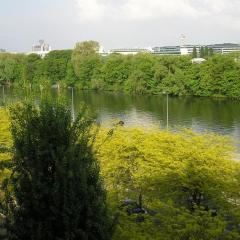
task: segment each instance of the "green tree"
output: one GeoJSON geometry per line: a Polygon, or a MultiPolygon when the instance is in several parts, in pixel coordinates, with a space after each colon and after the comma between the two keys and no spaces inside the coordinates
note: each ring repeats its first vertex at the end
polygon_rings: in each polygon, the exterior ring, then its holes
{"type": "MultiPolygon", "coordinates": [[[[115,210],[119,212],[119,207],[125,198],[137,201],[141,192],[142,196],[142,206],[149,214],[127,214],[128,209],[124,208],[120,213],[119,220],[113,239],[120,240],[130,239],[185,240],[213,240],[240,239],[238,224],[239,220],[239,175],[240,167],[239,163],[231,159],[232,148],[228,139],[211,134],[196,134],[190,131],[176,132],[134,129],[119,127],[105,145],[101,147],[99,155],[102,173],[108,192],[109,201],[115,210]],[[111,161],[109,161],[108,155],[111,155],[111,161]]],[[[107,138],[105,129],[98,138],[97,145],[102,144],[101,139],[107,138]]]]}
{"type": "Polygon", "coordinates": [[[142,94],[147,92],[147,86],[146,77],[145,73],[139,70],[137,70],[133,72],[132,73],[129,77],[128,81],[126,81],[126,86],[125,86],[127,90],[133,93],[142,94]]]}
{"type": "Polygon", "coordinates": [[[209,55],[211,58],[214,54],[214,52],[212,48],[209,48],[209,55]]]}
{"type": "Polygon", "coordinates": [[[97,69],[100,62],[100,57],[98,52],[100,47],[98,42],[92,41],[87,41],[83,42],[77,43],[73,51],[72,56],[72,61],[75,73],[79,79],[79,82],[80,88],[89,88],[91,84],[91,80],[95,70],[97,69]]]}
{"type": "Polygon", "coordinates": [[[78,80],[78,79],[74,71],[73,66],[71,61],[70,59],[67,65],[67,69],[66,76],[64,82],[67,86],[71,86],[71,87],[75,86],[78,80]]]}
{"type": "Polygon", "coordinates": [[[39,64],[41,60],[41,57],[36,54],[29,54],[25,59],[23,71],[23,74],[22,79],[23,77],[22,83],[25,88],[28,84],[29,84],[33,85],[34,83],[35,76],[37,72],[39,64]]]}
{"type": "Polygon", "coordinates": [[[203,46],[201,46],[200,51],[200,57],[203,58],[205,57],[205,50],[203,46]]]}
{"type": "Polygon", "coordinates": [[[64,81],[66,77],[68,69],[68,63],[71,59],[72,50],[59,50],[55,51],[52,51],[46,55],[46,56],[43,60],[43,71],[45,71],[45,73],[46,77],[50,80],[52,84],[60,83],[64,81]]]}
{"type": "Polygon", "coordinates": [[[22,75],[24,62],[25,56],[21,54],[14,54],[4,53],[0,53],[0,84],[9,85],[13,84],[18,83],[21,81],[21,77],[22,75]]]}
{"type": "Polygon", "coordinates": [[[122,90],[124,85],[124,82],[128,79],[130,72],[131,63],[132,57],[130,56],[125,56],[117,54],[111,54],[111,55],[107,57],[104,59],[100,69],[100,73],[95,76],[96,81],[99,80],[99,82],[103,81],[105,84],[105,89],[110,90],[122,90]]]}
{"type": "Polygon", "coordinates": [[[209,56],[209,49],[206,45],[204,49],[204,54],[206,58],[209,56]]]}
{"type": "Polygon", "coordinates": [[[8,231],[9,239],[19,240],[26,239],[43,240],[41,239],[55,240],[66,239],[73,240],[78,239],[99,240],[105,240],[110,239],[110,229],[105,200],[105,194],[99,174],[99,166],[93,155],[92,146],[94,135],[92,129],[93,120],[82,112],[74,123],[71,120],[71,112],[64,104],[58,103],[53,103],[46,99],[40,104],[39,108],[29,103],[19,104],[11,109],[11,129],[15,151],[13,158],[14,167],[13,174],[10,180],[13,186],[13,195],[8,193],[6,199],[8,207],[8,231]]]}
{"type": "Polygon", "coordinates": [[[192,56],[193,58],[197,58],[198,54],[197,53],[197,49],[194,45],[192,56]]]}

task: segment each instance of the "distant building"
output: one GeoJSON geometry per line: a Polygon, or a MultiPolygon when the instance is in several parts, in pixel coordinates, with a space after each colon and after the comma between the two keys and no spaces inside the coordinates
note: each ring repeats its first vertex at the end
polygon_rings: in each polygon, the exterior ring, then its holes
{"type": "Polygon", "coordinates": [[[234,52],[240,52],[240,44],[226,43],[222,43],[224,44],[220,44],[200,45],[192,45],[176,46],[172,46],[154,47],[153,50],[153,54],[160,55],[191,55],[193,52],[194,47],[196,48],[198,55],[200,52],[200,48],[203,47],[207,47],[208,49],[212,49],[214,53],[225,54],[226,54],[234,52]]]}
{"type": "Polygon", "coordinates": [[[222,54],[225,54],[234,52],[238,52],[239,51],[240,53],[240,44],[228,43],[222,43],[224,44],[219,44],[207,45],[208,48],[212,48],[214,52],[222,54]]]}
{"type": "Polygon", "coordinates": [[[2,53],[5,53],[7,51],[4,49],[0,49],[1,54],[2,53]]]}
{"type": "Polygon", "coordinates": [[[163,47],[154,47],[153,50],[153,54],[160,55],[179,55],[181,54],[180,47],[181,46],[165,46],[163,47]]]}
{"type": "Polygon", "coordinates": [[[153,54],[160,55],[189,55],[193,53],[193,50],[195,46],[197,50],[198,53],[200,49],[200,46],[190,45],[185,45],[183,46],[172,46],[154,47],[153,50],[153,54]]]}
{"type": "Polygon", "coordinates": [[[102,56],[107,56],[109,53],[104,50],[103,46],[99,46],[101,47],[99,48],[98,53],[102,56]]]}
{"type": "Polygon", "coordinates": [[[48,54],[51,50],[51,46],[48,44],[43,41],[45,40],[40,40],[38,44],[34,44],[32,47],[32,52],[30,53],[33,53],[37,54],[42,57],[45,57],[47,53],[48,54]]]}
{"type": "Polygon", "coordinates": [[[122,48],[120,49],[113,49],[109,51],[109,54],[113,54],[116,53],[114,54],[130,55],[135,55],[139,53],[151,53],[154,51],[150,48],[122,48]]]}

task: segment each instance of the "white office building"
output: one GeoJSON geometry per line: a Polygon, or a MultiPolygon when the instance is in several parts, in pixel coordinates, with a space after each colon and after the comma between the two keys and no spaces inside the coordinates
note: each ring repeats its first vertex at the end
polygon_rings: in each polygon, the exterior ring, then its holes
{"type": "Polygon", "coordinates": [[[48,44],[43,41],[45,40],[40,40],[38,44],[34,44],[32,47],[32,52],[30,53],[34,53],[42,57],[45,57],[51,50],[51,46],[48,44]]]}
{"type": "Polygon", "coordinates": [[[109,54],[114,54],[129,55],[135,55],[139,53],[152,53],[153,51],[150,47],[148,48],[125,48],[113,49],[109,51],[109,54]]]}

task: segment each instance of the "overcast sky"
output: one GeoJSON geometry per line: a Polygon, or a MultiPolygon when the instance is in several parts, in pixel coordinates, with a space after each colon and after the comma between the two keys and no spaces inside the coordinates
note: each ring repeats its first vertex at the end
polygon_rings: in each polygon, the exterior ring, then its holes
{"type": "Polygon", "coordinates": [[[32,44],[40,39],[44,39],[51,44],[53,49],[59,49],[72,48],[76,42],[86,40],[97,40],[107,49],[121,47],[142,47],[180,44],[180,35],[184,33],[187,37],[187,43],[192,44],[218,43],[229,42],[240,43],[240,0],[37,0],[0,0],[0,48],[4,48],[11,51],[30,51],[32,44]]]}

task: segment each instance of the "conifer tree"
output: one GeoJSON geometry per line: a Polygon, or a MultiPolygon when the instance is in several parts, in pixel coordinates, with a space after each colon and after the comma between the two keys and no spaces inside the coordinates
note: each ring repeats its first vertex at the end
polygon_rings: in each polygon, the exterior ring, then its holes
{"type": "Polygon", "coordinates": [[[92,129],[92,119],[86,116],[84,112],[79,115],[75,122],[71,122],[71,113],[64,103],[53,103],[48,100],[44,100],[38,108],[30,103],[19,104],[11,109],[11,129],[15,151],[13,159],[14,165],[14,173],[10,180],[13,187],[13,193],[11,197],[7,193],[8,213],[8,234],[10,240],[88,240],[106,240],[111,239],[110,234],[110,227],[105,200],[105,194],[99,174],[99,167],[92,151],[92,144],[94,137],[92,129]]]}
{"type": "Polygon", "coordinates": [[[210,57],[214,55],[213,49],[211,48],[209,48],[209,55],[210,57]]]}
{"type": "Polygon", "coordinates": [[[197,50],[195,46],[194,45],[193,52],[193,58],[197,58],[197,54],[198,56],[197,51],[197,50]]]}
{"type": "Polygon", "coordinates": [[[209,49],[206,45],[204,51],[205,58],[206,56],[206,59],[209,55],[209,49]]]}
{"type": "Polygon", "coordinates": [[[200,57],[203,58],[205,57],[205,51],[203,45],[200,49],[200,57]]]}

